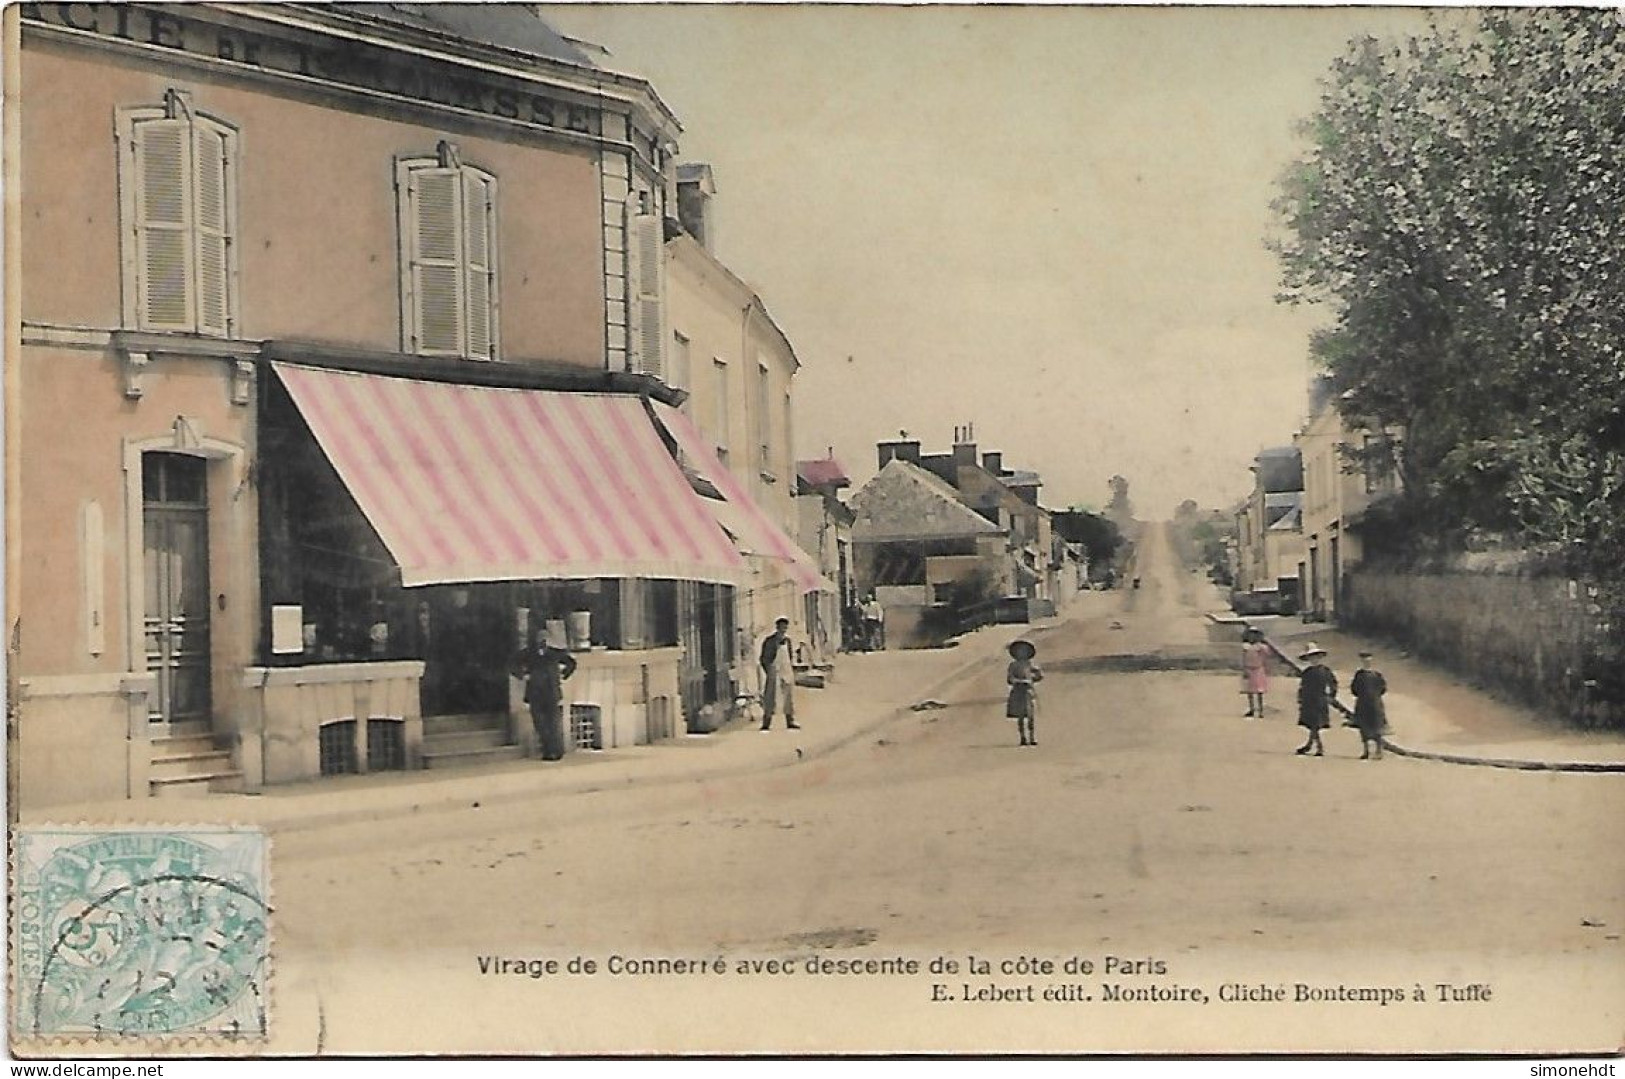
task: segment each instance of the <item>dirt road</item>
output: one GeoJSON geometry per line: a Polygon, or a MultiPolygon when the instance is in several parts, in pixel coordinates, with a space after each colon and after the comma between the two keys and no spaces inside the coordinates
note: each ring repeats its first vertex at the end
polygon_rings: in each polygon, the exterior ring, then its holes
{"type": "Polygon", "coordinates": [[[1139,590],[1125,590],[1111,616],[1068,622],[1036,638],[1045,670],[1036,748],[1021,748],[1002,708],[1003,668],[985,670],[937,710],[909,714],[862,743],[797,767],[723,782],[616,790],[291,835],[277,842],[277,896],[287,1045],[306,1051],[392,1049],[515,1051],[1140,1050],[1577,1049],[1616,1044],[1625,1023],[1625,864],[1618,856],[1625,787],[1618,777],[1494,772],[1394,760],[1362,763],[1353,731],[1329,731],[1327,758],[1295,757],[1289,681],[1278,685],[1266,720],[1246,723],[1234,673],[1217,669],[1199,615],[1212,602],[1204,581],[1176,566],[1160,530],[1142,541],[1139,590]],[[849,976],[733,970],[738,961],[913,957],[920,973],[849,976]],[[595,973],[481,974],[480,956],[597,963],[595,973]],[[614,957],[722,961],[728,973],[606,973],[614,957]],[[1403,990],[1404,1002],[1312,997],[1331,988],[1403,990]],[[1023,958],[1057,964],[1050,975],[1001,974],[999,965],[1023,958]],[[1035,1000],[963,1000],[983,986],[1036,993],[1035,1000]],[[1457,986],[1490,986],[1489,1000],[1448,1000],[1457,986]],[[1038,999],[1059,985],[1077,985],[1077,1002],[1038,999]],[[1203,992],[1208,1003],[1156,995],[1203,992]],[[972,978],[973,956],[994,966],[972,978]]]}

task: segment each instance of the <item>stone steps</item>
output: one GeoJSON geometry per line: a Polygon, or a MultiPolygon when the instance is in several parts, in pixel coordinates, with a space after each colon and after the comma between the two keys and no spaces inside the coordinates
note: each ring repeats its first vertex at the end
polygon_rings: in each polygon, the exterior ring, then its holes
{"type": "Polygon", "coordinates": [[[509,742],[508,717],[499,713],[425,717],[421,759],[423,768],[471,767],[522,758],[523,749],[509,742]]]}
{"type": "Polygon", "coordinates": [[[166,798],[202,797],[212,793],[241,792],[244,788],[242,771],[234,767],[230,751],[218,749],[205,724],[172,727],[169,735],[152,740],[148,783],[150,796],[166,798]]]}

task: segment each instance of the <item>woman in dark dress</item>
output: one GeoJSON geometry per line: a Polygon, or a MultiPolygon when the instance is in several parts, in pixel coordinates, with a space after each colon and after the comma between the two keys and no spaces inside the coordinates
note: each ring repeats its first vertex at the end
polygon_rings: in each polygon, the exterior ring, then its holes
{"type": "Polygon", "coordinates": [[[1351,680],[1350,688],[1355,700],[1353,720],[1362,738],[1362,759],[1382,759],[1382,736],[1388,729],[1384,700],[1386,684],[1383,674],[1371,668],[1372,652],[1360,652],[1361,665],[1351,680]]]}
{"type": "Polygon", "coordinates": [[[1308,735],[1306,743],[1295,751],[1300,755],[1312,753],[1316,756],[1324,755],[1320,732],[1329,725],[1330,702],[1336,697],[1337,683],[1334,673],[1323,663],[1328,653],[1311,642],[1298,659],[1306,665],[1300,673],[1300,683],[1298,689],[1299,725],[1305,727],[1308,735]]]}

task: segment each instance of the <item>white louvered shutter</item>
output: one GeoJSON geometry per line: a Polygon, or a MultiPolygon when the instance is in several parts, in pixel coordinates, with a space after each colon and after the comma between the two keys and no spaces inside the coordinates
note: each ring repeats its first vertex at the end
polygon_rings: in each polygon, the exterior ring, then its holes
{"type": "Polygon", "coordinates": [[[195,178],[195,287],[197,307],[196,329],[199,333],[226,336],[230,334],[232,318],[229,289],[231,235],[228,217],[230,147],[224,132],[205,122],[193,126],[193,174],[195,178]]]}
{"type": "Polygon", "coordinates": [[[131,129],[133,144],[137,314],[141,328],[159,330],[191,330],[195,328],[191,268],[194,256],[192,249],[189,123],[179,119],[154,118],[135,121],[131,129]]]}
{"type": "Polygon", "coordinates": [[[638,327],[640,371],[660,378],[664,378],[665,335],[663,325],[662,281],[663,269],[663,225],[659,214],[641,213],[635,216],[631,242],[636,251],[636,273],[631,279],[635,297],[632,311],[627,312],[629,323],[638,327]]]}
{"type": "Polygon", "coordinates": [[[412,343],[415,352],[429,354],[462,355],[465,341],[462,216],[460,173],[457,169],[427,167],[408,170],[407,218],[410,246],[409,284],[412,343]]]}
{"type": "Polygon", "coordinates": [[[638,284],[641,278],[641,245],[637,240],[638,223],[642,215],[629,205],[624,216],[625,227],[623,231],[625,277],[622,282],[625,301],[626,362],[628,371],[639,372],[645,370],[643,354],[645,338],[640,311],[638,284]]]}
{"type": "Polygon", "coordinates": [[[495,201],[494,179],[470,170],[463,170],[465,251],[467,354],[470,358],[488,360],[495,358],[497,325],[495,201]]]}

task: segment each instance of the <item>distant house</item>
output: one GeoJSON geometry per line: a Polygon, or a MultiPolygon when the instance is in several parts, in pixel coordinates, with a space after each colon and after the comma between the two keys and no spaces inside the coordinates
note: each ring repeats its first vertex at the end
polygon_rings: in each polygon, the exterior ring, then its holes
{"type": "Polygon", "coordinates": [[[1264,610],[1296,611],[1299,592],[1299,566],[1304,554],[1302,523],[1303,473],[1301,453],[1296,446],[1267,448],[1258,454],[1252,467],[1255,477],[1254,489],[1237,512],[1237,560],[1234,605],[1245,612],[1264,610]]]}
{"type": "Polygon", "coordinates": [[[1332,620],[1338,616],[1346,573],[1362,560],[1364,553],[1360,524],[1365,512],[1373,502],[1397,491],[1397,478],[1390,470],[1352,464],[1348,450],[1367,447],[1375,440],[1391,436],[1349,426],[1336,408],[1329,379],[1321,378],[1311,388],[1311,417],[1294,441],[1302,454],[1304,480],[1302,523],[1305,551],[1300,569],[1304,610],[1319,619],[1332,620]]]}
{"type": "Polygon", "coordinates": [[[880,471],[851,498],[853,576],[860,594],[874,593],[885,610],[887,647],[914,647],[936,643],[956,629],[946,624],[956,589],[980,587],[994,597],[1012,593],[1012,569],[1007,555],[1008,531],[961,502],[957,490],[919,464],[917,441],[880,445],[880,471]]]}
{"type": "Polygon", "coordinates": [[[1052,614],[1061,597],[1059,580],[1061,558],[1057,558],[1051,513],[1037,502],[1043,479],[1036,472],[1004,468],[1002,452],[979,453],[971,425],[956,428],[951,453],[921,456],[918,463],[954,487],[959,500],[1008,532],[1007,552],[1012,582],[1008,596],[1025,599],[1029,616],[1052,614]]]}
{"type": "Polygon", "coordinates": [[[813,557],[823,577],[835,583],[836,591],[808,592],[805,597],[811,655],[808,662],[825,663],[840,648],[851,645],[843,631],[842,613],[853,603],[856,591],[851,575],[853,511],[839,499],[839,492],[850,487],[851,481],[844,467],[831,455],[824,458],[796,462],[795,499],[798,515],[798,544],[813,557]]]}

